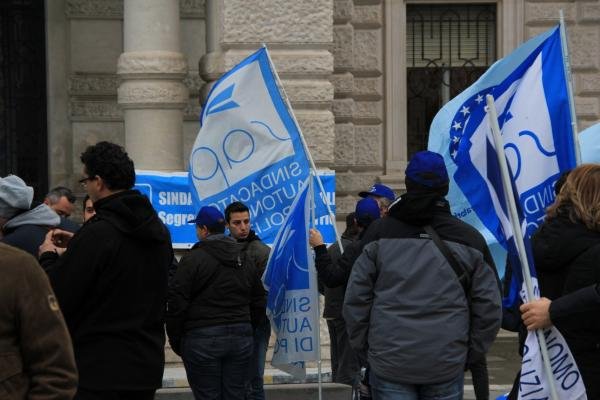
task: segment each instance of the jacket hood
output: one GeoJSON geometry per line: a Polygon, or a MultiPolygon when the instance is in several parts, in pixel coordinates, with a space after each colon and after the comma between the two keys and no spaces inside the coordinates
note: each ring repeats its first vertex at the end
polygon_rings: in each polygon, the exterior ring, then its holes
{"type": "Polygon", "coordinates": [[[159,242],[169,241],[170,237],[166,228],[157,215],[149,200],[137,190],[127,190],[110,195],[95,202],[96,215],[93,219],[100,220],[105,220],[125,235],[145,240],[153,240],[159,242]]]}
{"type": "Polygon", "coordinates": [[[204,240],[195,244],[192,248],[200,248],[208,253],[220,263],[225,266],[236,268],[240,267],[242,263],[241,255],[242,245],[237,243],[236,240],[231,237],[224,234],[211,234],[204,240]]]}
{"type": "Polygon", "coordinates": [[[449,203],[438,193],[431,191],[414,191],[405,193],[392,204],[389,210],[389,215],[406,223],[417,226],[423,226],[429,224],[433,218],[434,214],[439,212],[450,213],[449,203]]]}
{"type": "Polygon", "coordinates": [[[583,223],[575,223],[570,220],[566,212],[559,212],[559,215],[555,218],[546,221],[534,235],[532,241],[534,257],[536,262],[535,267],[539,270],[546,270],[548,271],[561,269],[568,265],[589,248],[599,244],[600,242],[600,232],[589,230],[583,223]]]}
{"type": "Polygon", "coordinates": [[[8,231],[24,225],[34,225],[55,227],[59,225],[61,221],[59,216],[51,208],[45,204],[41,204],[14,217],[5,224],[3,230],[8,231]]]}

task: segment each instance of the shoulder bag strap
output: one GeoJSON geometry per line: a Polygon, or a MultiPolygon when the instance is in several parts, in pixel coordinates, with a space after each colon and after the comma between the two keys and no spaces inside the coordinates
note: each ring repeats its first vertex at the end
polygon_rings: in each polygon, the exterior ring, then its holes
{"type": "Polygon", "coordinates": [[[469,297],[470,277],[468,273],[457,260],[453,254],[445,243],[436,232],[431,225],[427,225],[423,227],[425,231],[431,238],[435,244],[444,256],[454,271],[468,299],[469,297]]]}

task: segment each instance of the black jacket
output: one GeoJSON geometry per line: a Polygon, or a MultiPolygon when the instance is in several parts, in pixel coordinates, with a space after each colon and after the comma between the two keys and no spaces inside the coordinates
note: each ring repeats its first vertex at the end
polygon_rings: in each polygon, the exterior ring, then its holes
{"type": "Polygon", "coordinates": [[[542,296],[552,299],[550,310],[551,320],[563,335],[577,363],[586,386],[588,398],[592,399],[600,398],[600,384],[597,379],[600,374],[600,295],[599,289],[600,279],[600,232],[590,230],[581,223],[571,223],[564,209],[559,212],[558,217],[545,222],[533,238],[534,257],[542,296]]]}
{"type": "Polygon", "coordinates": [[[41,255],[40,262],[48,274],[69,328],[73,341],[77,365],[80,375],[80,387],[99,390],[133,390],[154,389],[161,386],[164,366],[164,315],[167,287],[167,270],[172,258],[172,252],[169,233],[145,196],[134,190],[117,193],[95,202],[96,215],[82,226],[71,240],[65,253],[60,257],[51,251],[41,255]]]}
{"type": "Polygon", "coordinates": [[[251,323],[251,309],[261,309],[264,296],[264,288],[254,268],[244,257],[243,246],[230,237],[223,234],[216,234],[197,244],[180,261],[177,271],[169,289],[167,319],[167,332],[172,349],[178,354],[181,340],[187,331],[199,327],[238,323],[251,323]]]}
{"type": "MultiPolygon", "coordinates": [[[[270,253],[270,247],[263,243],[252,229],[246,239],[239,239],[236,241],[243,246],[242,250],[244,253],[245,260],[255,269],[255,272],[259,280],[261,280],[267,264],[270,253]]],[[[268,293],[263,287],[263,295],[260,301],[256,298],[256,303],[253,309],[251,310],[253,314],[252,317],[253,323],[261,325],[266,323],[267,319],[266,312],[266,306],[268,293]]]]}
{"type": "MultiPolygon", "coordinates": [[[[323,285],[323,292],[325,299],[324,303],[323,317],[329,319],[343,319],[342,314],[342,309],[346,287],[347,279],[346,279],[343,284],[331,287],[326,284],[323,285]]],[[[329,247],[325,253],[324,251],[324,247],[319,246],[315,250],[316,257],[315,264],[327,263],[336,264],[342,254],[339,247],[339,244],[336,242],[329,247]],[[329,256],[329,259],[323,256],[325,255],[329,256]]],[[[347,236],[342,235],[341,240],[344,251],[353,243],[353,239],[347,236]]],[[[327,267],[323,268],[320,264],[322,272],[326,275],[327,273],[327,267]]],[[[319,282],[326,283],[319,279],[319,282]]],[[[327,283],[331,283],[329,279],[327,283]]]]}

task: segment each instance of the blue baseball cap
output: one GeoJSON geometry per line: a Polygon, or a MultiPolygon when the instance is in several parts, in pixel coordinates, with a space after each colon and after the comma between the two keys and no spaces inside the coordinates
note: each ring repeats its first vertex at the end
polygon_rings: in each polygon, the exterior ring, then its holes
{"type": "Polygon", "coordinates": [[[205,206],[200,209],[195,219],[190,220],[188,223],[194,223],[200,226],[214,226],[220,224],[224,224],[225,220],[223,215],[216,207],[210,206],[205,206]]]}
{"type": "Polygon", "coordinates": [[[377,183],[372,186],[369,191],[364,191],[359,193],[359,196],[364,198],[370,196],[375,196],[387,198],[392,201],[395,199],[395,195],[392,189],[385,185],[377,183]]]}
{"type": "Polygon", "coordinates": [[[368,197],[362,199],[357,202],[355,210],[355,217],[357,221],[364,221],[366,220],[371,221],[380,218],[380,211],[379,206],[376,200],[372,198],[368,197]]]}
{"type": "Polygon", "coordinates": [[[407,178],[418,184],[432,188],[438,188],[447,185],[449,181],[447,170],[442,156],[437,153],[429,151],[421,151],[414,154],[407,167],[405,173],[407,178]]]}

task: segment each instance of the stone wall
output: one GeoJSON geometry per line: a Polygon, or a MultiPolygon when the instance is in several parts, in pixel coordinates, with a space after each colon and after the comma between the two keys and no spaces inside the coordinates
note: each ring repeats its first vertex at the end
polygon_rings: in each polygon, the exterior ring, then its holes
{"type": "MultiPolygon", "coordinates": [[[[76,182],[81,173],[80,153],[89,145],[101,140],[108,140],[125,145],[123,112],[117,103],[117,90],[120,82],[117,73],[117,61],[123,50],[123,0],[47,0],[48,62],[48,94],[50,187],[61,184],[80,190],[76,182]]],[[[200,57],[206,52],[205,27],[205,0],[179,0],[181,20],[181,50],[188,62],[188,74],[184,81],[189,91],[189,100],[184,112],[184,143],[193,142],[199,128],[198,117],[200,109],[199,98],[200,89],[204,83],[199,76],[198,68],[200,57]]],[[[182,157],[190,152],[184,145],[182,157]]]]}
{"type": "Polygon", "coordinates": [[[572,69],[576,112],[578,123],[578,130],[581,131],[597,122],[600,118],[600,1],[594,0],[562,1],[551,1],[530,0],[525,2],[524,10],[525,18],[525,34],[527,39],[557,24],[559,14],[559,10],[563,9],[567,30],[568,43],[572,69]]]}
{"type": "Polygon", "coordinates": [[[385,162],[383,154],[384,138],[384,91],[383,0],[362,1],[342,0],[334,0],[334,72],[331,79],[334,86],[334,94],[333,109],[335,117],[335,136],[336,202],[338,214],[344,214],[353,210],[358,192],[369,188],[379,175],[383,175],[385,162]]]}

